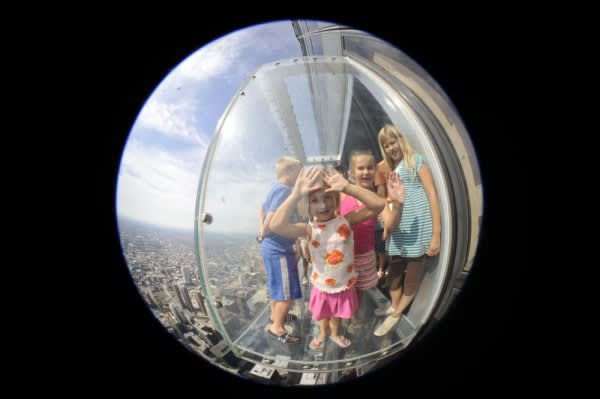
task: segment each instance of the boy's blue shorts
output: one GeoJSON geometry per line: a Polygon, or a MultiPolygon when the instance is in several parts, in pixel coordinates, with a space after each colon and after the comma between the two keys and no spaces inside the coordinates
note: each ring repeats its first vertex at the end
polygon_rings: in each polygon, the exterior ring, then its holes
{"type": "Polygon", "coordinates": [[[299,275],[297,265],[297,259],[295,254],[282,254],[276,255],[263,253],[263,259],[267,276],[267,281],[270,299],[281,301],[299,299],[302,297],[302,293],[299,279],[299,275]]]}

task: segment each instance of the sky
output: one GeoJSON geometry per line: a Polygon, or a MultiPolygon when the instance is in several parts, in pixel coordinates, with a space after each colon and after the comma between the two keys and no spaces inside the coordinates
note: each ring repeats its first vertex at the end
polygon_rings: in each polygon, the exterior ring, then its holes
{"type": "MultiPolygon", "coordinates": [[[[253,26],[233,32],[203,46],[172,69],[147,100],[134,123],[123,151],[117,185],[117,215],[150,224],[193,231],[195,205],[204,159],[219,120],[236,94],[259,66],[278,60],[301,56],[301,50],[289,20],[253,26]]],[[[267,162],[269,169],[252,165],[251,159],[246,159],[242,153],[221,151],[215,164],[227,164],[226,168],[212,167],[214,175],[225,174],[220,181],[232,184],[220,184],[218,196],[231,221],[238,219],[241,223],[215,223],[215,229],[224,232],[245,232],[255,230],[258,223],[257,206],[263,200],[270,185],[275,182],[274,163],[275,155],[271,154],[272,162],[267,162]],[[250,206],[240,207],[240,199],[250,206]]],[[[217,194],[212,192],[212,202],[217,194]]]]}

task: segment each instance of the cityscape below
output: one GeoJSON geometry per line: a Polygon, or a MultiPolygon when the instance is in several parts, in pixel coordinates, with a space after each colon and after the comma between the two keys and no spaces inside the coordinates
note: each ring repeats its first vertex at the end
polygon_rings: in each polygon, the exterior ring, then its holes
{"type": "MultiPolygon", "coordinates": [[[[262,332],[267,327],[270,314],[266,281],[258,244],[253,236],[210,234],[204,237],[206,252],[202,258],[208,280],[201,284],[195,253],[193,232],[158,227],[120,218],[119,223],[121,243],[130,272],[141,294],[157,319],[188,349],[221,368],[248,379],[284,385],[311,385],[338,382],[361,375],[377,366],[387,363],[384,358],[388,351],[369,362],[350,362],[355,368],[344,368],[333,372],[314,366],[325,357],[341,360],[353,356],[355,352],[346,350],[345,356],[333,344],[320,351],[306,351],[305,345],[296,345],[297,350],[270,339],[262,332]],[[258,356],[255,350],[243,351],[244,356],[235,355],[221,331],[226,331],[230,340],[243,350],[258,345],[262,352],[273,356],[258,356]],[[291,372],[288,362],[299,357],[309,361],[303,366],[291,372]]],[[[366,309],[361,309],[354,322],[346,325],[346,332],[362,336],[372,336],[375,320],[369,321],[364,313],[386,302],[387,298],[379,294],[366,309]]],[[[310,337],[315,331],[315,325],[308,316],[298,321],[297,326],[285,324],[288,330],[310,337]]],[[[412,327],[404,320],[399,325],[396,338],[410,335],[412,327]]],[[[305,301],[295,301],[291,313],[300,314],[307,313],[305,301]]],[[[393,347],[393,337],[381,337],[373,344],[393,347]]],[[[310,287],[303,285],[303,297],[308,299],[310,287]]]]}

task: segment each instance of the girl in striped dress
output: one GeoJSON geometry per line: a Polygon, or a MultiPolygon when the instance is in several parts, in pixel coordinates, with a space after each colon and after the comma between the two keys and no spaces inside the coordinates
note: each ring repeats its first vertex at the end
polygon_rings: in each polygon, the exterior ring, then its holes
{"type": "Polygon", "coordinates": [[[388,274],[391,302],[391,306],[386,309],[375,309],[376,315],[387,315],[386,319],[379,325],[373,334],[380,336],[387,334],[400,319],[402,314],[411,303],[414,298],[423,276],[426,257],[436,256],[440,250],[441,226],[440,207],[432,174],[422,155],[415,153],[398,129],[391,125],[386,125],[378,132],[378,142],[386,163],[392,171],[396,171],[404,181],[405,199],[400,218],[396,218],[393,222],[385,222],[388,233],[386,251],[389,258],[388,274]]]}

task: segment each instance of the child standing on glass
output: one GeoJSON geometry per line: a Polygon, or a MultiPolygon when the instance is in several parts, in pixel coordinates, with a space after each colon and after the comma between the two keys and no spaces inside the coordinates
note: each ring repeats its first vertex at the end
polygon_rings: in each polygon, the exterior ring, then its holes
{"type": "MultiPolygon", "coordinates": [[[[355,285],[358,275],[354,267],[354,239],[351,227],[380,213],[385,205],[385,200],[371,191],[357,185],[351,184],[339,173],[313,168],[299,175],[291,194],[281,205],[271,220],[270,229],[277,234],[291,238],[307,237],[313,270],[310,277],[312,285],[309,303],[312,319],[319,322],[320,333],[308,344],[311,349],[317,349],[327,337],[331,328],[330,339],[340,347],[345,348],[351,344],[350,340],[340,334],[341,319],[350,319],[357,310],[359,305],[355,285]],[[363,209],[339,216],[339,192],[358,198],[365,206],[363,209]],[[289,223],[289,218],[299,201],[308,200],[308,208],[311,219],[310,223],[289,223]]],[[[403,190],[396,175],[388,182],[388,192],[399,201],[403,200],[403,190]]]]}

